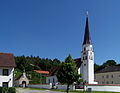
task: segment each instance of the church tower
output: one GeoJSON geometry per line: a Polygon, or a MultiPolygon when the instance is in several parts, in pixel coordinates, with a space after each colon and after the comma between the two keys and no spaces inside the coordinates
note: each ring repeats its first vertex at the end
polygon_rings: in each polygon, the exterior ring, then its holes
{"type": "Polygon", "coordinates": [[[91,40],[90,36],[89,27],[88,19],[88,15],[87,13],[86,19],[86,23],[85,30],[84,39],[82,47],[81,58],[82,63],[80,69],[80,73],[82,74],[82,78],[86,83],[91,84],[97,84],[97,82],[94,82],[94,54],[91,40]]]}

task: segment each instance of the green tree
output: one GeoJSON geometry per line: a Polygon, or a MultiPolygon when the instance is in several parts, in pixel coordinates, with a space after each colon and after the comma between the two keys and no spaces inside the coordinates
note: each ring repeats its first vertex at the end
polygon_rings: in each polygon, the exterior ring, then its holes
{"type": "Polygon", "coordinates": [[[94,70],[95,72],[99,70],[100,69],[100,65],[99,65],[95,63],[94,66],[94,70]]]}
{"type": "Polygon", "coordinates": [[[95,72],[100,70],[106,67],[111,66],[117,65],[117,62],[114,60],[107,60],[106,62],[101,65],[95,64],[94,65],[95,72]]]}
{"type": "Polygon", "coordinates": [[[104,67],[111,66],[118,64],[113,60],[108,60],[104,63],[103,64],[102,66],[104,67]]]}
{"type": "Polygon", "coordinates": [[[78,74],[78,70],[74,61],[70,55],[64,60],[66,61],[62,63],[60,68],[57,73],[57,77],[59,82],[63,84],[67,84],[67,91],[66,89],[67,93],[68,93],[69,89],[69,86],[75,82],[78,81],[80,75],[78,74]]]}

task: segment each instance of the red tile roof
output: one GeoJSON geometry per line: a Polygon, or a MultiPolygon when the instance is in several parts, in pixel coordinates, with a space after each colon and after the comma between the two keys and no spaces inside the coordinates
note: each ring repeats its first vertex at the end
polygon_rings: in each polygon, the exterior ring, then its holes
{"type": "Polygon", "coordinates": [[[13,54],[9,53],[0,53],[0,67],[16,67],[16,66],[13,54]]]}
{"type": "Polygon", "coordinates": [[[49,72],[47,71],[35,70],[34,71],[41,74],[49,74],[49,72]]]}
{"type": "Polygon", "coordinates": [[[56,67],[52,67],[49,72],[50,72],[48,76],[54,76],[60,68],[61,67],[54,66],[56,67]]]}

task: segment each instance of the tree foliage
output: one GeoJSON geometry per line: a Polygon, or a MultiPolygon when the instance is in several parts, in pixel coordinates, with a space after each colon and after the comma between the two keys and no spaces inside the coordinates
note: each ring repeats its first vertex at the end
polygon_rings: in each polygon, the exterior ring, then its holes
{"type": "Polygon", "coordinates": [[[103,65],[94,64],[94,66],[95,72],[100,70],[106,67],[111,66],[117,65],[117,62],[114,60],[107,60],[107,61],[102,64],[103,65]]]}
{"type": "Polygon", "coordinates": [[[64,60],[66,61],[62,63],[60,68],[58,72],[57,73],[57,77],[59,82],[65,84],[67,84],[67,93],[68,93],[69,89],[69,86],[75,82],[78,81],[80,75],[78,74],[78,70],[74,61],[70,55],[64,60]]]}
{"type": "Polygon", "coordinates": [[[41,70],[48,71],[52,68],[50,67],[57,66],[58,66],[62,63],[56,58],[52,60],[47,58],[41,58],[37,56],[38,57],[29,56],[31,57],[27,56],[26,58],[23,54],[23,56],[19,56],[15,57],[16,64],[17,66],[15,67],[21,71],[23,71],[25,68],[25,71],[28,71],[39,70],[37,69],[41,70]]]}
{"type": "Polygon", "coordinates": [[[104,63],[103,64],[104,67],[116,65],[117,63],[113,60],[108,60],[104,63]]]}
{"type": "Polygon", "coordinates": [[[38,55],[37,57],[31,56],[27,56],[27,57],[23,55],[24,56],[16,56],[15,58],[16,66],[15,71],[16,77],[15,75],[16,79],[20,74],[21,76],[21,72],[22,74],[24,70],[26,71],[27,75],[31,81],[29,82],[32,83],[38,83],[43,82],[46,80],[42,81],[41,82],[41,78],[43,79],[45,78],[42,78],[43,77],[32,70],[39,70],[48,71],[54,66],[55,66],[59,67],[61,63],[57,58],[53,59],[53,60],[46,58],[40,58],[38,55]]]}

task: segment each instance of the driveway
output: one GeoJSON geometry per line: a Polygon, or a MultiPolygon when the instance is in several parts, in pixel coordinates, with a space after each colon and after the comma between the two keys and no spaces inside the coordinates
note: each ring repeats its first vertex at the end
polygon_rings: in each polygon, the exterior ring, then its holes
{"type": "Polygon", "coordinates": [[[66,93],[64,92],[59,92],[47,90],[36,90],[28,89],[20,88],[16,88],[17,93],[66,93]]]}

